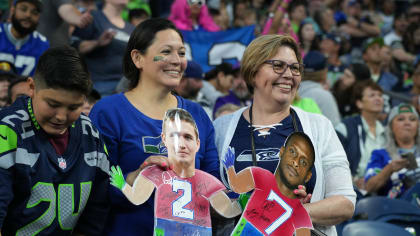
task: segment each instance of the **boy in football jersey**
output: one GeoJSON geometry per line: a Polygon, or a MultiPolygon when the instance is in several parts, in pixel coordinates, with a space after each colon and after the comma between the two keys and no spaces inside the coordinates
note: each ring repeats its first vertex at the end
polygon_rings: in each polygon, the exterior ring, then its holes
{"type": "Polygon", "coordinates": [[[31,76],[35,73],[35,67],[38,60],[42,53],[49,48],[49,43],[45,36],[36,31],[42,9],[42,4],[41,0],[14,0],[10,10],[11,18],[11,23],[6,23],[0,24],[0,59],[12,63],[16,68],[18,75],[31,76]]]}
{"type": "Polygon", "coordinates": [[[218,179],[211,175],[195,168],[195,157],[200,145],[197,126],[190,113],[184,109],[176,108],[167,111],[163,121],[162,134],[162,140],[167,148],[169,167],[164,169],[154,164],[142,170],[135,180],[132,186],[126,184],[120,168],[111,167],[112,172],[111,183],[122,191],[131,202],[137,205],[144,203],[151,195],[156,187],[155,202],[155,235],[163,236],[176,235],[211,235],[210,205],[220,214],[226,217],[233,217],[241,213],[240,207],[236,202],[232,202],[224,192],[225,187],[218,179]]]}
{"type": "Polygon", "coordinates": [[[104,144],[88,117],[81,114],[82,106],[92,86],[87,69],[76,50],[68,46],[49,49],[41,56],[33,78],[28,79],[29,85],[33,92],[31,97],[25,96],[19,97],[12,106],[0,111],[0,227],[1,235],[68,235],[72,234],[101,235],[109,208],[107,200],[109,164],[104,144]]]}
{"type": "Polygon", "coordinates": [[[287,139],[284,146],[280,150],[280,161],[275,171],[274,175],[269,171],[259,167],[249,167],[244,169],[238,173],[235,172],[234,163],[234,150],[230,147],[222,161],[227,171],[228,178],[231,189],[237,193],[246,193],[253,190],[252,194],[237,225],[231,235],[280,235],[291,236],[296,231],[297,235],[310,235],[309,228],[313,228],[309,215],[299,199],[297,198],[298,186],[307,182],[312,176],[311,170],[315,161],[315,154],[313,144],[307,135],[302,132],[293,132],[287,139]]]}

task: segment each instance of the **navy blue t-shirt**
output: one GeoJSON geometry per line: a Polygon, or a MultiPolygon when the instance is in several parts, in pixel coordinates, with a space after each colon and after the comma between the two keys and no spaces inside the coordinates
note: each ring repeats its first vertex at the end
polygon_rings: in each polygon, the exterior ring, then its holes
{"type": "MultiPolygon", "coordinates": [[[[283,146],[286,139],[295,129],[293,125],[292,115],[289,115],[279,123],[279,125],[269,130],[270,134],[268,135],[263,135],[259,136],[259,131],[253,131],[255,145],[255,149],[257,161],[257,166],[269,170],[274,174],[278,164],[279,158],[279,153],[282,146],[283,146]]],[[[249,166],[253,166],[250,131],[250,124],[242,115],[240,118],[234,134],[230,144],[235,150],[235,159],[234,166],[237,173],[249,166]]],[[[312,193],[315,185],[316,175],[314,166],[312,169],[312,176],[309,182],[305,185],[306,187],[307,193],[312,193]]],[[[298,131],[303,132],[303,129],[300,121],[295,112],[296,125],[298,131]]]]}

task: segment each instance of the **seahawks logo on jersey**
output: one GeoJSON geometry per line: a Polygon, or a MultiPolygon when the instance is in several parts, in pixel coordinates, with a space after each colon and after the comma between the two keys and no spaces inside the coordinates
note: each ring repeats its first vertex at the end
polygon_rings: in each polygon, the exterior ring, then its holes
{"type": "Polygon", "coordinates": [[[148,136],[143,136],[142,139],[142,146],[145,153],[158,154],[162,154],[166,155],[167,154],[167,150],[163,143],[161,139],[161,136],[154,137],[148,136]]]}
{"type": "MultiPolygon", "coordinates": [[[[268,148],[266,149],[256,149],[256,157],[257,161],[278,161],[279,159],[279,155],[280,149],[278,148],[268,148]]],[[[252,150],[244,150],[237,156],[236,161],[241,162],[252,162],[252,150]]]]}

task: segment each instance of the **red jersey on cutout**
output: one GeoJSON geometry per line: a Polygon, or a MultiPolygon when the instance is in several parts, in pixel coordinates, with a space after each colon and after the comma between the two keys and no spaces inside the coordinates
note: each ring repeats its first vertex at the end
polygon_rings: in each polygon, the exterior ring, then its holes
{"type": "Polygon", "coordinates": [[[278,188],[275,176],[270,171],[257,167],[252,167],[251,170],[255,185],[255,189],[250,198],[246,206],[243,216],[247,221],[265,235],[283,235],[288,236],[293,234],[297,228],[313,228],[309,215],[301,203],[299,199],[291,199],[282,194],[278,188]]]}
{"type": "Polygon", "coordinates": [[[195,171],[195,176],[188,178],[182,178],[176,175],[175,171],[169,170],[167,171],[163,170],[157,166],[151,166],[142,171],[141,174],[142,175],[153,182],[156,188],[155,199],[155,217],[205,227],[211,227],[210,210],[209,198],[214,194],[225,189],[225,186],[215,177],[207,173],[197,169],[195,171]]]}

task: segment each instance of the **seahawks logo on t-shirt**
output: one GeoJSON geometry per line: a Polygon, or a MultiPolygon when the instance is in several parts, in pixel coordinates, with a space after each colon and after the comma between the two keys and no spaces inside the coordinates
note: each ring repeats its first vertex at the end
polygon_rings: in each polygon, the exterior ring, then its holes
{"type": "MultiPolygon", "coordinates": [[[[268,148],[266,149],[256,149],[256,153],[257,161],[278,161],[279,159],[279,155],[280,149],[276,148],[268,148]]],[[[252,162],[252,150],[244,150],[238,155],[236,161],[241,162],[252,162]]]]}
{"type": "Polygon", "coordinates": [[[143,136],[142,139],[142,143],[143,149],[145,153],[158,154],[167,154],[167,150],[163,143],[161,139],[161,136],[154,137],[148,136],[143,136]]]}

